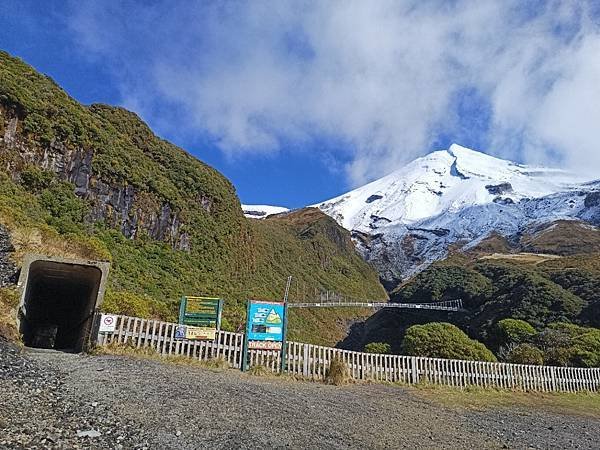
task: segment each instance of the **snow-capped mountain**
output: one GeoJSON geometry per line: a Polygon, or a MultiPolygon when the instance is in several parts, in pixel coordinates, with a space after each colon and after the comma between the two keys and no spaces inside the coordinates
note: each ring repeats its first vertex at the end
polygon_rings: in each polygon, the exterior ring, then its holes
{"type": "Polygon", "coordinates": [[[360,252],[375,265],[383,279],[393,284],[425,268],[432,262],[446,256],[450,245],[460,243],[461,248],[466,249],[475,245],[494,231],[509,238],[532,227],[558,220],[582,220],[600,226],[600,182],[589,182],[563,170],[527,166],[496,158],[454,144],[447,150],[433,152],[380,179],[333,199],[314,205],[352,232],[360,252]]]}
{"type": "Polygon", "coordinates": [[[284,207],[265,205],[241,205],[244,215],[249,218],[258,219],[264,219],[270,215],[277,214],[289,211],[289,209],[284,207]]]}
{"type": "Polygon", "coordinates": [[[327,214],[335,218],[341,225],[350,230],[369,232],[386,224],[411,224],[449,212],[455,212],[465,207],[493,203],[514,203],[526,198],[535,198],[570,189],[585,181],[561,170],[528,167],[500,159],[453,144],[448,150],[437,151],[417,159],[404,167],[380,179],[338,197],[315,205],[327,214]]]}

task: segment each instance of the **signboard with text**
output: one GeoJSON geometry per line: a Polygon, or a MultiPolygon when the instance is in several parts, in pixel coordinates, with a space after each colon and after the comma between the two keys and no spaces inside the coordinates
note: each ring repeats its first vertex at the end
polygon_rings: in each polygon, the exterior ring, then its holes
{"type": "Polygon", "coordinates": [[[219,298],[207,297],[186,296],[181,298],[179,317],[179,323],[185,325],[220,329],[221,316],[223,307],[223,300],[219,298]]]}
{"type": "Polygon", "coordinates": [[[216,337],[216,329],[208,327],[199,327],[180,325],[175,329],[175,339],[202,340],[214,340],[216,337]]]}
{"type": "Polygon", "coordinates": [[[284,302],[263,301],[249,300],[247,307],[246,332],[245,334],[242,367],[243,371],[247,370],[248,363],[247,359],[249,350],[268,350],[277,351],[282,353],[282,364],[284,360],[286,325],[286,312],[287,308],[284,302]]]}
{"type": "Polygon", "coordinates": [[[277,342],[273,341],[248,341],[248,350],[276,350],[278,351],[282,349],[282,341],[277,342]]]}
{"type": "Polygon", "coordinates": [[[252,301],[250,305],[250,311],[248,319],[248,341],[275,341],[279,342],[283,340],[283,329],[284,307],[283,303],[256,301],[252,301]]]}

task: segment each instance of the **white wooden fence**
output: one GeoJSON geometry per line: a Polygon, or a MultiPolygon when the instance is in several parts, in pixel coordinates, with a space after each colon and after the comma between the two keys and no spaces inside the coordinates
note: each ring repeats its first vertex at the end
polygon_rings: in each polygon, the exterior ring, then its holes
{"type": "MultiPolygon", "coordinates": [[[[316,380],[323,380],[332,359],[339,358],[345,362],[353,379],[395,382],[410,384],[425,382],[456,387],[477,386],[485,388],[513,389],[526,391],[559,392],[600,391],[600,368],[581,368],[526,365],[391,355],[371,354],[289,341],[287,341],[286,373],[316,380]]],[[[152,347],[161,355],[178,355],[201,360],[222,358],[235,368],[241,368],[243,341],[243,334],[219,331],[214,341],[181,340],[174,337],[177,324],[125,316],[117,316],[115,332],[98,334],[97,345],[106,345],[112,343],[124,344],[140,348],[152,347]]],[[[280,368],[280,352],[261,350],[249,350],[249,367],[260,365],[274,372],[278,372],[280,368]]]]}

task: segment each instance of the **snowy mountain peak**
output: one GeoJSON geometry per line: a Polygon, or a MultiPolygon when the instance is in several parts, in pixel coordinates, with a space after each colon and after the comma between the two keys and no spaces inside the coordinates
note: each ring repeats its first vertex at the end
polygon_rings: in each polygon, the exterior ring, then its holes
{"type": "Polygon", "coordinates": [[[267,205],[241,205],[244,214],[247,218],[260,219],[264,219],[270,215],[277,214],[289,211],[289,209],[284,207],[267,205]]]}
{"type": "Polygon", "coordinates": [[[493,203],[512,204],[526,198],[535,198],[570,189],[584,181],[562,170],[526,166],[518,164],[463,147],[453,143],[449,149],[437,151],[417,159],[384,177],[333,199],[315,205],[338,221],[345,228],[367,233],[379,228],[401,224],[408,225],[469,206],[493,203]]]}
{"type": "Polygon", "coordinates": [[[561,221],[579,221],[595,226],[600,225],[600,182],[587,182],[563,170],[521,165],[453,144],[449,149],[434,152],[417,159],[380,179],[316,206],[352,232],[359,251],[378,271],[382,280],[392,287],[446,255],[451,244],[468,251],[494,232],[516,242],[530,230],[561,221]]]}

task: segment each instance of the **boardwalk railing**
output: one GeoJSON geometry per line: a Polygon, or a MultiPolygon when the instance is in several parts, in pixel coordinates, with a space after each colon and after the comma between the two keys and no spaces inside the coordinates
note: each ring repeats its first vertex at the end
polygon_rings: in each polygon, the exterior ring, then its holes
{"type": "MultiPolygon", "coordinates": [[[[288,341],[286,360],[286,373],[314,380],[323,380],[332,360],[337,357],[345,362],[353,379],[360,380],[370,380],[414,384],[425,382],[456,387],[477,386],[487,388],[514,389],[527,391],[558,392],[600,391],[600,368],[581,368],[525,365],[390,355],[372,354],[288,341]]],[[[98,335],[97,345],[107,345],[111,343],[124,344],[139,348],[152,348],[162,355],[177,355],[202,360],[222,358],[235,368],[241,368],[243,334],[219,331],[214,341],[179,340],[174,337],[177,324],[118,315],[115,332],[98,335]]],[[[280,366],[280,353],[264,350],[249,350],[250,366],[261,366],[278,373],[280,366]]]]}

